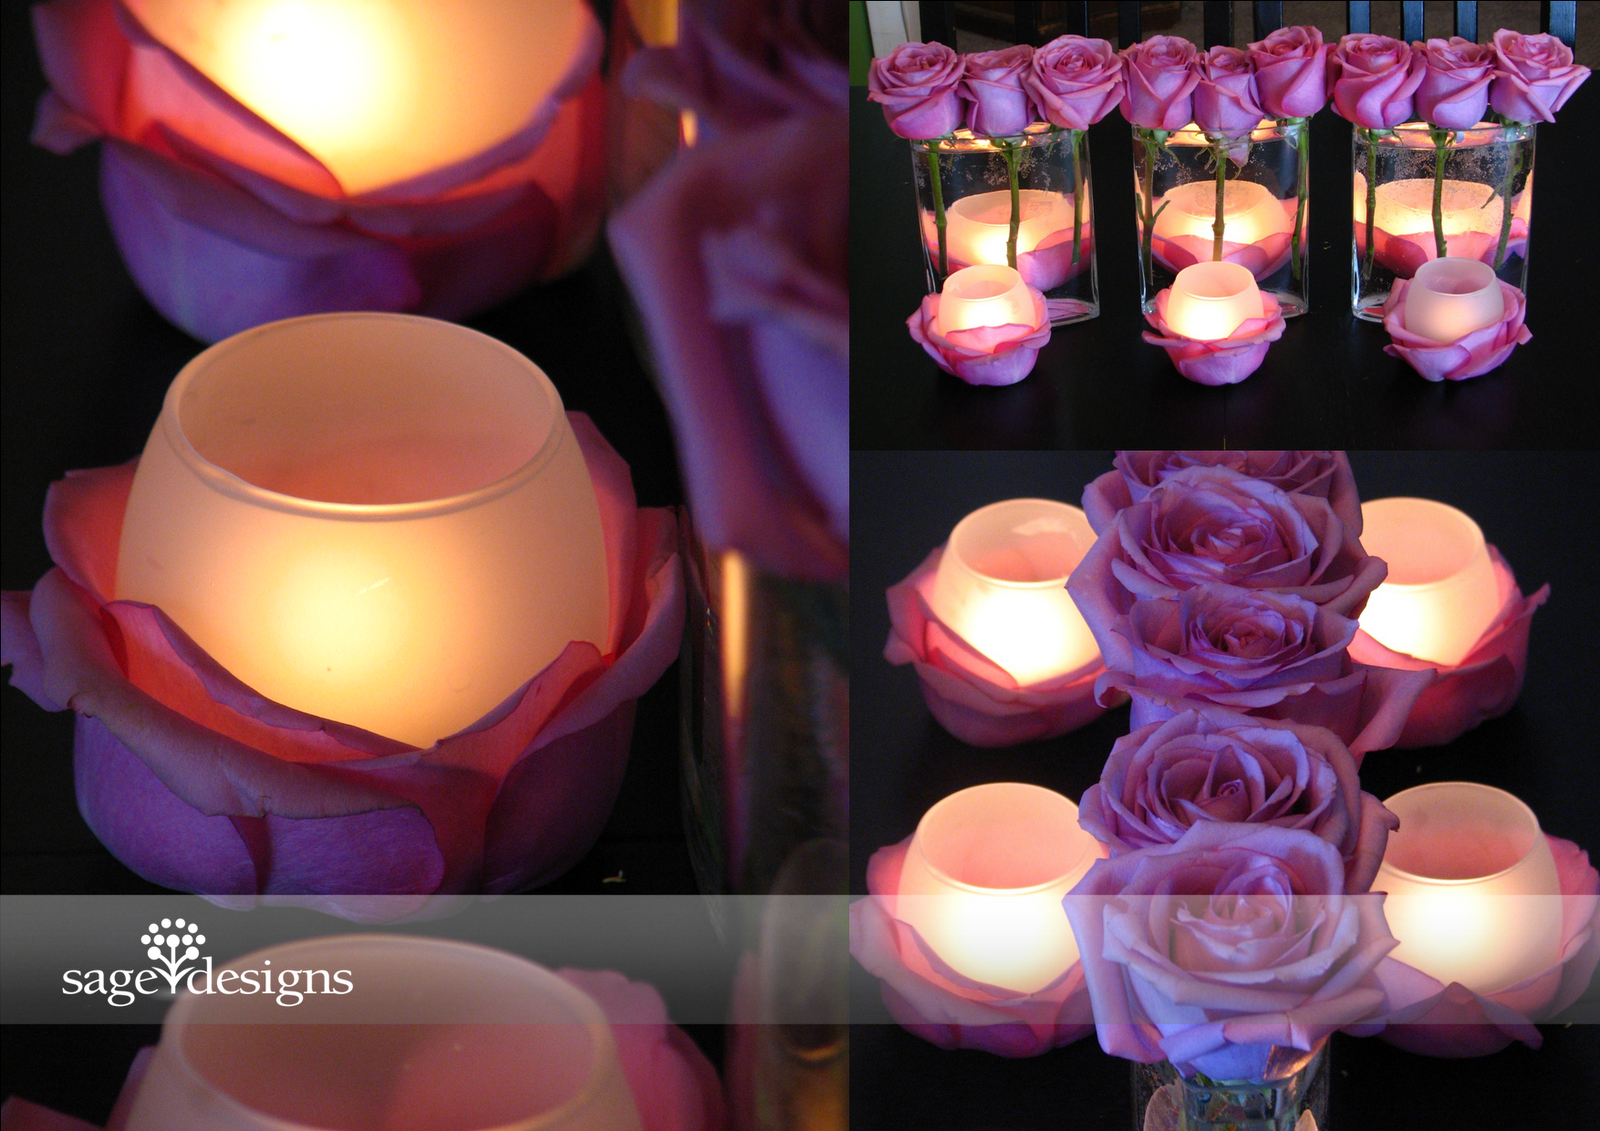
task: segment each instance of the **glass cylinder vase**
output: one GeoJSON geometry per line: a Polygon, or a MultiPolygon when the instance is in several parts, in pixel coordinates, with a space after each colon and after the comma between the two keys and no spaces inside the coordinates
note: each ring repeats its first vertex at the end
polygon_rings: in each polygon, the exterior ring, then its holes
{"type": "Polygon", "coordinates": [[[1156,293],[1171,286],[1178,272],[1194,263],[1219,260],[1237,263],[1249,269],[1261,290],[1277,297],[1286,318],[1308,311],[1307,249],[1309,136],[1307,119],[1265,120],[1246,137],[1237,140],[1208,135],[1191,124],[1175,132],[1133,127],[1133,145],[1142,311],[1153,311],[1156,293]]]}
{"type": "Polygon", "coordinates": [[[1132,1065],[1134,1131],[1326,1131],[1329,1088],[1329,1046],[1326,1038],[1310,1052],[1275,1047],[1273,1060],[1282,1063],[1283,1074],[1265,1081],[1216,1081],[1199,1074],[1183,1077],[1170,1062],[1132,1065]]]}
{"type": "Polygon", "coordinates": [[[1356,317],[1381,322],[1382,308],[1396,279],[1410,279],[1424,262],[1447,255],[1488,262],[1499,279],[1525,290],[1536,125],[1494,125],[1484,122],[1469,130],[1442,130],[1416,121],[1388,131],[1353,128],[1353,238],[1352,309],[1356,317]]]}
{"type": "Polygon", "coordinates": [[[1015,266],[1029,285],[1043,292],[1052,326],[1097,317],[1099,309],[1088,140],[1085,133],[1036,122],[1018,136],[990,139],[960,128],[951,138],[911,141],[921,240],[924,249],[930,294],[939,292],[950,272],[978,264],[1015,266]]]}

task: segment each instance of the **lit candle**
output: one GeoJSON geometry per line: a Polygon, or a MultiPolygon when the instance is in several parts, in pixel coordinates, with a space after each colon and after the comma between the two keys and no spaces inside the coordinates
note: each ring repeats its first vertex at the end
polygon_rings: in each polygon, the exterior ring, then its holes
{"type": "Polygon", "coordinates": [[[443,939],[368,934],[330,937],[279,945],[216,965],[209,974],[197,964],[186,983],[210,992],[180,994],[166,1016],[158,1045],[127,1116],[127,1131],[286,1131],[291,1128],[383,1128],[387,1131],[438,1131],[445,1128],[538,1128],[550,1131],[636,1131],[641,1125],[610,1026],[599,1004],[568,981],[524,959],[485,947],[443,939]]]}
{"type": "Polygon", "coordinates": [[[942,288],[936,322],[941,333],[980,327],[997,327],[1011,324],[1033,325],[1035,317],[1034,303],[1018,270],[1002,265],[979,265],[958,270],[947,277],[942,288]]]}
{"type": "Polygon", "coordinates": [[[127,0],[132,13],[151,36],[319,160],[351,196],[398,184],[489,150],[511,138],[567,76],[590,27],[590,17],[579,0],[546,0],[538,4],[419,0],[249,0],[198,4],[183,0],[127,0]]]}
{"type": "MultiPolygon", "coordinates": [[[[947,247],[950,259],[969,264],[1006,264],[1011,212],[1011,197],[1009,189],[966,196],[954,202],[947,210],[947,247]]],[[[1024,188],[1019,191],[1019,224],[1016,248],[1018,256],[1033,251],[1048,237],[1059,231],[1071,229],[1073,224],[1073,195],[1024,188]]]]}
{"type": "MultiPolygon", "coordinates": [[[[1292,217],[1278,200],[1261,184],[1239,180],[1227,180],[1224,189],[1224,241],[1237,244],[1256,244],[1272,236],[1287,234],[1292,230],[1292,217]]],[[[1194,181],[1177,186],[1160,198],[1156,205],[1161,211],[1154,223],[1154,238],[1164,240],[1191,237],[1205,242],[1207,255],[1214,237],[1216,193],[1213,181],[1194,181]]]]}
{"type": "Polygon", "coordinates": [[[134,480],[122,527],[115,597],[155,604],[228,671],[261,695],[294,708],[424,747],[482,718],[575,640],[605,648],[609,626],[605,551],[593,485],[555,388],[535,365],[499,342],[455,324],[399,315],[342,313],[269,324],[218,343],[187,365],[170,388],[134,480]]]}
{"type": "Polygon", "coordinates": [[[1019,499],[991,504],[963,518],[954,529],[939,562],[929,603],[936,616],[981,653],[1025,686],[1078,670],[1099,656],[1093,636],[1065,587],[1068,577],[1094,543],[1095,536],[1082,509],[1051,500],[1019,499]]]}
{"type": "Polygon", "coordinates": [[[1498,613],[1500,605],[1498,585],[1481,530],[1468,515],[1441,502],[1414,498],[1388,498],[1362,503],[1362,546],[1389,566],[1386,580],[1372,593],[1359,619],[1362,630],[1389,649],[1449,667],[1461,663],[1498,613]]]}
{"type": "Polygon", "coordinates": [[[1559,879],[1551,850],[1532,810],[1509,793],[1479,783],[1451,782],[1415,786],[1388,799],[1384,804],[1400,818],[1399,831],[1391,833],[1373,890],[1388,892],[1383,909],[1392,934],[1400,943],[1390,956],[1447,984],[1455,981],[1480,994],[1496,992],[1553,966],[1559,956],[1562,922],[1559,879]]]}
{"type": "MultiPolygon", "coordinates": [[[[1430,178],[1407,178],[1379,184],[1375,191],[1374,228],[1389,236],[1401,238],[1417,245],[1431,257],[1436,254],[1433,220],[1434,179],[1430,178]]],[[[1443,181],[1441,204],[1443,232],[1447,238],[1471,233],[1499,235],[1504,205],[1503,200],[1491,185],[1448,179],[1443,181]]],[[[1354,179],[1354,224],[1364,231],[1366,220],[1366,179],[1358,172],[1354,179]]]]}
{"type": "Polygon", "coordinates": [[[1419,267],[1406,290],[1403,322],[1407,330],[1440,343],[1453,342],[1470,332],[1495,325],[1505,316],[1504,296],[1493,269],[1483,261],[1454,257],[1429,260],[1419,267]]]}
{"type": "Polygon", "coordinates": [[[992,783],[963,790],[941,800],[923,816],[906,855],[894,915],[914,927],[925,942],[950,968],[974,980],[1025,994],[1043,990],[1079,960],[1079,951],[1061,900],[1103,853],[1099,844],[1077,825],[1077,807],[1068,799],[1045,788],[1019,783],[992,783]]]}
{"type": "Polygon", "coordinates": [[[1228,338],[1246,320],[1264,318],[1264,306],[1259,289],[1251,272],[1241,265],[1224,261],[1210,261],[1191,265],[1178,273],[1170,290],[1165,320],[1172,331],[1182,336],[1199,340],[1212,341],[1228,338]]]}

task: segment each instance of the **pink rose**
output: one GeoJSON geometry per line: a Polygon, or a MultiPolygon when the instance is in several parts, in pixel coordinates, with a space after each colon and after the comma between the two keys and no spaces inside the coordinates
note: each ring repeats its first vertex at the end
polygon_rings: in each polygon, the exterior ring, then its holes
{"type": "Polygon", "coordinates": [[[1030,286],[1029,291],[1034,307],[1032,324],[1010,324],[998,327],[976,327],[945,333],[938,328],[937,317],[941,297],[938,293],[925,296],[920,307],[907,321],[910,334],[942,369],[974,385],[1010,385],[1022,380],[1032,371],[1039,350],[1049,341],[1051,328],[1042,292],[1030,286]]]}
{"type": "Polygon", "coordinates": [[[1332,97],[1337,113],[1357,126],[1368,129],[1391,129],[1413,118],[1413,95],[1423,78],[1423,67],[1410,46],[1398,39],[1367,34],[1354,34],[1343,36],[1328,57],[1329,74],[1332,81],[1332,97]]]}
{"type": "Polygon", "coordinates": [[[1212,705],[1242,713],[1327,728],[1348,744],[1357,761],[1368,751],[1394,745],[1417,698],[1433,680],[1432,670],[1398,671],[1355,665],[1347,653],[1358,623],[1291,594],[1247,590],[1224,584],[1204,583],[1187,589],[1177,598],[1149,597],[1134,601],[1127,613],[1109,623],[1102,649],[1108,671],[1095,684],[1101,695],[1128,693],[1133,700],[1130,724],[1136,728],[1198,706],[1212,705]]]}
{"type": "Polygon", "coordinates": [[[1082,130],[1103,118],[1123,97],[1123,63],[1109,41],[1065,34],[1035,51],[1024,81],[1040,114],[1048,121],[1065,129],[1082,130]]]}
{"type": "Polygon", "coordinates": [[[480,722],[424,750],[264,700],[220,667],[154,606],[111,599],[122,520],[135,464],[73,473],[51,487],[45,506],[46,541],[57,564],[30,592],[4,593],[0,637],[13,684],[46,709],[78,712],[75,771],[80,812],[107,848],[135,872],[156,883],[248,905],[260,897],[320,896],[315,905],[353,918],[392,913],[393,900],[374,911],[362,894],[416,895],[418,907],[432,894],[511,890],[548,881],[582,858],[604,825],[626,764],[635,701],[675,659],[684,613],[674,522],[669,511],[636,509],[627,467],[583,414],[570,417],[596,487],[611,579],[613,639],[605,652],[577,642],[480,722]]]}
{"type": "Polygon", "coordinates": [[[1488,105],[1489,85],[1495,63],[1493,49],[1456,36],[1448,40],[1430,39],[1421,48],[1419,60],[1423,66],[1423,77],[1415,92],[1415,114],[1417,118],[1442,128],[1460,130],[1471,128],[1482,119],[1488,105]]]}
{"type": "Polygon", "coordinates": [[[1289,1050],[1312,1051],[1336,1029],[1361,1023],[1382,1011],[1387,1001],[1374,969],[1396,942],[1383,922],[1381,895],[1344,895],[1344,865],[1337,848],[1308,831],[1204,821],[1192,827],[1177,841],[1098,861],[1063,902],[1078,940],[1100,1045],[1109,1054],[1145,1063],[1169,1060],[1184,1075],[1200,1072],[1219,1080],[1260,1080],[1289,1050]]]}
{"type": "Polygon", "coordinates": [[[1180,129],[1192,120],[1193,93],[1200,80],[1194,68],[1197,51],[1191,42],[1176,36],[1155,36],[1120,51],[1123,64],[1124,88],[1120,103],[1121,114],[1134,126],[1168,131],[1180,129]]]}
{"type": "Polygon", "coordinates": [[[1098,533],[1108,527],[1119,511],[1147,497],[1154,488],[1184,468],[1200,466],[1222,466],[1269,483],[1288,494],[1304,494],[1327,499],[1348,532],[1359,535],[1362,524],[1359,496],[1347,456],[1341,451],[1277,451],[1231,450],[1227,451],[1119,451],[1114,458],[1115,469],[1100,476],[1085,489],[1082,502],[1092,528],[1098,533]]]}
{"type": "Polygon", "coordinates": [[[497,146],[391,184],[348,189],[332,168],[248,109],[140,23],[137,6],[105,0],[56,0],[33,8],[36,39],[50,87],[40,102],[32,140],[58,154],[103,137],[101,192],[113,235],[136,283],[161,314],[199,339],[215,341],[262,322],[322,311],[375,308],[459,318],[503,300],[535,277],[551,278],[584,259],[600,221],[604,153],[588,141],[602,116],[604,93],[598,69],[604,38],[587,4],[572,7],[571,68],[519,126],[497,146]]]}
{"type": "Polygon", "coordinates": [[[1098,782],[1085,792],[1080,803],[1080,824],[1115,856],[1155,845],[1175,843],[1190,827],[1203,822],[1238,823],[1307,830],[1337,848],[1345,866],[1344,892],[1353,894],[1370,890],[1396,819],[1373,795],[1361,791],[1355,758],[1332,731],[1291,721],[1270,721],[1210,708],[1181,712],[1170,719],[1138,727],[1115,743],[1098,782]]]}
{"type": "Polygon", "coordinates": [[[1032,65],[1033,47],[1026,45],[1016,45],[1002,49],[967,55],[959,94],[967,104],[966,125],[977,136],[998,137],[1019,134],[1036,119],[1031,99],[1022,81],[1032,65]]]}
{"type": "Polygon", "coordinates": [[[1265,116],[1259,103],[1251,56],[1242,49],[1218,46],[1196,56],[1195,66],[1200,79],[1193,93],[1193,118],[1200,130],[1232,140],[1247,138],[1265,116]]]}
{"type": "Polygon", "coordinates": [[[1105,667],[1098,657],[1080,669],[1040,683],[1024,686],[966,642],[931,610],[929,599],[943,547],[934,550],[906,579],[886,591],[892,628],[883,655],[893,665],[912,663],[919,677],[925,701],[937,721],[950,733],[972,745],[994,747],[1059,736],[1095,720],[1105,709],[1094,701],[1094,683],[1105,667]]]}
{"type": "Polygon", "coordinates": [[[1437,669],[1438,677],[1413,706],[1396,746],[1403,748],[1442,745],[1491,718],[1504,714],[1515,702],[1522,687],[1526,666],[1528,637],[1534,612],[1549,598],[1548,584],[1529,597],[1524,597],[1508,565],[1493,545],[1487,546],[1496,577],[1501,610],[1465,658],[1454,667],[1441,668],[1435,663],[1392,651],[1359,630],[1350,646],[1350,656],[1360,664],[1395,669],[1437,669]]]}
{"type": "Polygon", "coordinates": [[[1264,317],[1247,319],[1227,338],[1214,341],[1204,341],[1185,337],[1172,331],[1166,318],[1170,289],[1162,289],[1155,298],[1155,309],[1145,316],[1155,332],[1145,331],[1142,336],[1146,343],[1164,348],[1182,376],[1199,384],[1213,386],[1236,384],[1253,374],[1263,361],[1271,342],[1279,340],[1286,327],[1280,304],[1271,293],[1261,292],[1264,317]]]}
{"type": "Polygon", "coordinates": [[[911,1033],[944,1049],[976,1049],[1008,1057],[1033,1057],[1088,1035],[1093,1021],[1081,969],[1076,963],[1052,985],[1032,994],[1017,996],[965,977],[940,960],[921,939],[913,926],[896,917],[902,867],[910,843],[909,839],[875,852],[868,864],[868,897],[850,905],[850,951],[859,963],[879,980],[883,1002],[896,1021],[911,1033]]]}
{"type": "Polygon", "coordinates": [[[1584,994],[1600,961],[1600,874],[1590,865],[1587,853],[1574,843],[1552,836],[1546,837],[1555,860],[1561,894],[1563,923],[1557,961],[1552,967],[1507,988],[1483,996],[1457,983],[1446,985],[1394,958],[1385,958],[1376,971],[1390,1002],[1381,1039],[1417,1054],[1446,1057],[1475,1057],[1497,1052],[1516,1039],[1538,1049],[1543,1039],[1535,1024],[1554,1018],[1584,994]]]}
{"type": "Polygon", "coordinates": [[[764,568],[791,577],[830,581],[844,575],[848,559],[848,143],[843,115],[805,114],[783,118],[683,152],[610,220],[609,235],[618,266],[641,313],[668,413],[672,420],[689,500],[704,541],[715,549],[738,548],[764,568]]]}
{"type": "Polygon", "coordinates": [[[1551,34],[1526,35],[1502,28],[1491,39],[1496,64],[1490,94],[1490,105],[1505,119],[1515,122],[1554,121],[1554,115],[1590,74],[1590,68],[1574,64],[1572,50],[1551,34]]]}
{"type": "Polygon", "coordinates": [[[1406,291],[1413,284],[1408,279],[1397,279],[1385,303],[1383,323],[1392,343],[1384,347],[1386,353],[1402,359],[1428,381],[1450,380],[1455,381],[1483,375],[1503,364],[1515,347],[1531,340],[1532,334],[1525,326],[1526,298],[1518,288],[1504,281],[1499,282],[1504,298],[1504,315],[1500,321],[1488,327],[1470,332],[1451,343],[1440,343],[1413,333],[1404,326],[1406,291]]]}
{"type": "Polygon", "coordinates": [[[1254,66],[1260,102],[1267,116],[1278,118],[1309,117],[1320,111],[1327,101],[1328,91],[1327,58],[1333,47],[1324,44],[1321,31],[1313,26],[1291,26],[1272,31],[1264,40],[1252,43],[1248,47],[1254,66]]]}
{"type": "Polygon", "coordinates": [[[886,56],[873,60],[868,75],[869,100],[881,103],[890,129],[897,135],[909,139],[932,139],[948,135],[962,124],[964,107],[957,91],[966,65],[966,59],[944,44],[904,43],[886,56]]]}

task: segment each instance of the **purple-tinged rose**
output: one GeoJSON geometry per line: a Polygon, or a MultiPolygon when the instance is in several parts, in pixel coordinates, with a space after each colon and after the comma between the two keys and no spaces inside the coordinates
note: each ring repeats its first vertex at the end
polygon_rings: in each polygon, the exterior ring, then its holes
{"type": "Polygon", "coordinates": [[[1384,1010],[1387,1001],[1374,969],[1396,943],[1383,920],[1381,894],[1344,895],[1344,864],[1336,847],[1304,830],[1205,821],[1193,826],[1174,844],[1160,845],[1098,861],[1063,902],[1080,947],[1100,1045],[1107,1053],[1147,1064],[1169,1059],[1184,1076],[1198,1071],[1219,1080],[1263,1080],[1285,1061],[1310,1053],[1337,1028],[1360,1025],[1384,1010]]]}
{"type": "Polygon", "coordinates": [[[1018,383],[1032,371],[1039,350],[1049,341],[1051,326],[1042,292],[1030,287],[1029,294],[1034,308],[1031,324],[1015,323],[997,327],[976,327],[946,332],[939,328],[937,319],[941,294],[927,294],[918,310],[906,320],[909,332],[941,368],[971,384],[1002,386],[1018,383]]]}
{"type": "Polygon", "coordinates": [[[1456,666],[1441,668],[1438,664],[1391,651],[1363,631],[1358,631],[1350,647],[1351,657],[1360,664],[1398,669],[1437,669],[1438,677],[1413,706],[1396,746],[1403,748],[1443,745],[1484,721],[1504,714],[1515,702],[1522,687],[1526,668],[1528,639],[1533,614],[1549,597],[1548,583],[1528,598],[1523,595],[1509,566],[1493,544],[1486,546],[1495,572],[1500,606],[1499,612],[1468,654],[1456,666]]]}
{"type": "Polygon", "coordinates": [[[1038,111],[1044,119],[1064,129],[1081,130],[1102,119],[1124,96],[1123,62],[1109,41],[1066,34],[1035,51],[1024,80],[1038,111]]]}
{"type": "Polygon", "coordinates": [[[1201,131],[1236,141],[1247,137],[1261,122],[1265,114],[1259,102],[1251,57],[1245,50],[1219,45],[1197,56],[1195,64],[1199,79],[1193,95],[1193,119],[1201,131]]]}
{"type": "Polygon", "coordinates": [[[1590,75],[1590,68],[1574,64],[1572,50],[1551,34],[1526,35],[1501,28],[1491,39],[1496,65],[1490,92],[1490,105],[1506,120],[1516,122],[1553,122],[1555,113],[1590,75]]]}
{"type": "Polygon", "coordinates": [[[1322,109],[1328,97],[1328,73],[1327,58],[1333,47],[1324,43],[1321,30],[1313,26],[1290,26],[1273,31],[1263,40],[1249,44],[1248,50],[1254,63],[1259,101],[1268,116],[1279,118],[1310,117],[1322,109]]]}
{"type": "Polygon", "coordinates": [[[1246,318],[1227,338],[1212,340],[1190,338],[1174,332],[1166,319],[1171,289],[1164,289],[1157,294],[1153,310],[1145,316],[1153,329],[1142,332],[1144,342],[1164,349],[1181,375],[1196,383],[1212,387],[1239,383],[1254,373],[1263,361],[1272,342],[1280,338],[1286,327],[1280,304],[1271,293],[1261,292],[1263,315],[1257,318],[1246,318]]]}
{"type": "Polygon", "coordinates": [[[1385,352],[1406,361],[1418,374],[1430,381],[1458,381],[1486,374],[1503,364],[1517,346],[1531,340],[1532,334],[1525,326],[1526,296],[1510,282],[1497,281],[1503,293],[1504,313],[1499,322],[1470,332],[1452,342],[1444,343],[1414,333],[1405,327],[1405,308],[1411,280],[1397,279],[1384,305],[1383,323],[1392,343],[1384,347],[1385,352]]]}
{"type": "Polygon", "coordinates": [[[1356,760],[1335,734],[1321,727],[1255,718],[1217,709],[1186,710],[1167,720],[1148,723],[1116,741],[1097,784],[1088,788],[1080,803],[1080,825],[1115,855],[1177,841],[1190,827],[1203,822],[1227,822],[1304,829],[1338,848],[1345,867],[1345,893],[1369,891],[1396,819],[1373,795],[1361,791],[1356,760]]]}
{"type": "Polygon", "coordinates": [[[1342,616],[1355,617],[1388,571],[1384,562],[1367,554],[1326,499],[1310,494],[1289,494],[1276,486],[1226,467],[1189,467],[1170,474],[1142,500],[1118,512],[1069,579],[1068,587],[1105,653],[1110,623],[1127,612],[1137,597],[1172,597],[1197,584],[1212,582],[1294,595],[1342,616]]]}
{"type": "Polygon", "coordinates": [[[1028,45],[1016,45],[1002,49],[966,55],[964,76],[958,90],[966,105],[966,125],[976,136],[999,137],[1019,134],[1036,119],[1031,99],[1023,81],[1032,64],[1034,49],[1028,45]]]}
{"type": "Polygon", "coordinates": [[[1055,983],[1035,993],[1019,995],[969,979],[938,959],[912,926],[897,916],[901,875],[910,840],[875,851],[867,866],[868,897],[850,904],[850,952],[867,971],[879,979],[882,1000],[894,1019],[911,1033],[944,1049],[975,1049],[1007,1057],[1032,1057],[1087,1036],[1094,1023],[1081,969],[1075,963],[1055,983]]]}
{"type": "Polygon", "coordinates": [[[882,104],[889,128],[897,135],[909,139],[930,139],[947,136],[962,124],[964,107],[958,91],[966,60],[944,44],[905,43],[887,55],[873,60],[868,75],[869,100],[882,104]]]}
{"type": "Polygon", "coordinates": [[[1396,38],[1366,34],[1353,34],[1342,37],[1328,57],[1328,69],[1332,84],[1331,94],[1337,113],[1357,126],[1368,129],[1390,129],[1412,119],[1415,92],[1423,77],[1423,67],[1410,46],[1396,38]]]}
{"type": "Polygon", "coordinates": [[[1191,121],[1193,114],[1193,94],[1200,78],[1194,67],[1197,51],[1193,43],[1176,36],[1156,36],[1126,48],[1120,53],[1123,66],[1124,87],[1119,106],[1124,117],[1134,126],[1168,131],[1180,129],[1191,121]]]}
{"type": "Polygon", "coordinates": [[[1423,77],[1415,93],[1415,114],[1417,118],[1442,128],[1460,130],[1471,128],[1481,121],[1488,105],[1490,80],[1493,76],[1495,60],[1493,48],[1456,36],[1449,39],[1429,39],[1422,47],[1419,58],[1423,68],[1423,77]]]}
{"type": "Polygon", "coordinates": [[[1178,472],[1195,466],[1222,466],[1269,483],[1288,494],[1303,494],[1327,499],[1348,532],[1359,535],[1362,523],[1359,496],[1347,456],[1341,451],[1228,450],[1224,451],[1119,451],[1113,461],[1116,469],[1101,475],[1084,490],[1083,505],[1092,528],[1098,533],[1107,528],[1120,510],[1145,499],[1155,487],[1178,472]]]}
{"type": "Polygon", "coordinates": [[[1403,671],[1361,667],[1346,652],[1357,631],[1357,622],[1292,595],[1207,583],[1188,589],[1176,598],[1147,598],[1135,601],[1127,613],[1110,624],[1103,652],[1108,671],[1095,684],[1102,696],[1132,695],[1131,725],[1138,727],[1203,705],[1326,728],[1346,743],[1358,759],[1367,752],[1395,744],[1414,703],[1434,678],[1432,670],[1403,671]]]}

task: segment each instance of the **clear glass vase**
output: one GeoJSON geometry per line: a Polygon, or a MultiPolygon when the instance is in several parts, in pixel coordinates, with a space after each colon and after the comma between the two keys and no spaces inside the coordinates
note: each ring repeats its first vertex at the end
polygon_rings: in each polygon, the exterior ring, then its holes
{"type": "Polygon", "coordinates": [[[1274,1061],[1282,1056],[1283,1074],[1266,1081],[1213,1081],[1199,1074],[1183,1078],[1170,1062],[1132,1065],[1134,1131],[1326,1131],[1329,1087],[1329,1043],[1325,1040],[1309,1053],[1290,1049],[1274,1049],[1274,1061]]]}
{"type": "Polygon", "coordinates": [[[1286,318],[1308,311],[1307,260],[1309,135],[1306,119],[1265,120],[1245,139],[1212,138],[1192,125],[1172,132],[1133,127],[1133,145],[1142,311],[1151,312],[1157,292],[1170,287],[1179,271],[1193,263],[1217,260],[1236,262],[1250,270],[1261,290],[1277,297],[1286,318]]]}
{"type": "Polygon", "coordinates": [[[1356,317],[1381,322],[1383,305],[1397,278],[1410,279],[1421,264],[1444,255],[1482,260],[1491,265],[1500,279],[1525,290],[1536,125],[1481,125],[1466,131],[1439,130],[1422,123],[1410,123],[1389,131],[1353,129],[1353,240],[1352,307],[1356,317]]]}
{"type": "Polygon", "coordinates": [[[1099,310],[1088,139],[1084,133],[1037,122],[1015,137],[988,139],[961,128],[948,140],[910,141],[920,225],[930,293],[940,292],[947,274],[974,264],[1014,265],[1029,285],[1043,292],[1052,325],[1062,325],[1098,316],[1099,310]]]}

